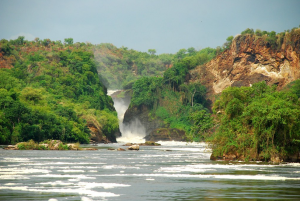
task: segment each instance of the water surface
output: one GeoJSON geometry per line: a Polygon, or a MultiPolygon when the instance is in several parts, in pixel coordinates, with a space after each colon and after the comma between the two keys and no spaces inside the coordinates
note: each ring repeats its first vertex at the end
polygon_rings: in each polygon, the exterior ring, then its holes
{"type": "Polygon", "coordinates": [[[0,200],[81,200],[85,201],[94,200],[210,200],[300,200],[300,163],[290,163],[277,165],[253,162],[253,163],[209,161],[210,151],[204,143],[192,144],[169,142],[159,147],[141,147],[141,151],[113,151],[107,150],[108,147],[119,148],[123,144],[99,145],[99,151],[42,151],[36,150],[30,151],[0,150],[0,200]]]}

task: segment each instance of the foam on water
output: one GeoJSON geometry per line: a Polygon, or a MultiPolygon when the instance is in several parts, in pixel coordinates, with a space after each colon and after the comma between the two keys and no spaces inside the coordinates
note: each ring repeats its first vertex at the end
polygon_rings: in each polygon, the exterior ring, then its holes
{"type": "Polygon", "coordinates": [[[10,187],[5,186],[1,187],[0,185],[0,190],[6,190],[23,191],[45,193],[64,193],[74,194],[85,195],[93,197],[115,197],[120,196],[120,195],[109,192],[102,192],[94,191],[84,188],[78,188],[80,189],[74,188],[76,189],[68,188],[50,188],[45,189],[39,188],[29,188],[28,186],[24,186],[10,187]]]}
{"type": "Polygon", "coordinates": [[[263,171],[267,170],[272,167],[276,167],[274,165],[270,165],[242,164],[233,165],[233,164],[224,165],[218,164],[198,164],[196,165],[189,165],[179,166],[165,167],[161,167],[157,170],[154,172],[199,172],[216,171],[220,169],[224,169],[236,171],[236,170],[253,171],[263,171]]]}
{"type": "Polygon", "coordinates": [[[58,172],[71,173],[73,173],[82,172],[82,173],[86,171],[82,170],[58,170],[58,172]]]}
{"type": "MultiPolygon", "coordinates": [[[[22,159],[18,153],[11,151],[0,151],[0,160],[2,161],[0,169],[0,196],[20,196],[39,200],[41,195],[46,196],[44,200],[57,199],[63,197],[67,199],[90,201],[91,200],[127,200],[131,199],[135,201],[151,199],[156,200],[163,196],[168,200],[183,200],[188,197],[176,197],[184,190],[195,188],[195,192],[189,191],[188,196],[201,199],[205,197],[230,199],[239,197],[238,192],[250,192],[251,196],[245,198],[264,198],[260,196],[266,192],[273,195],[275,189],[283,189],[287,197],[294,194],[300,196],[299,190],[300,178],[299,163],[288,163],[276,165],[259,162],[253,162],[247,163],[243,162],[209,161],[210,152],[206,152],[206,144],[202,143],[170,142],[161,142],[162,146],[158,147],[140,147],[140,151],[111,152],[100,148],[98,152],[64,152],[65,156],[58,160],[57,153],[49,151],[22,152],[22,159]],[[236,189],[235,193],[227,193],[226,189],[236,189]],[[215,194],[214,188],[219,191],[215,194]]],[[[105,147],[110,146],[116,148],[123,144],[99,145],[105,147]]]]}
{"type": "Polygon", "coordinates": [[[136,134],[134,133],[128,133],[126,134],[128,135],[117,138],[117,141],[121,143],[129,143],[127,142],[134,143],[144,143],[145,141],[144,137],[146,136],[142,135],[144,136],[136,136],[136,134]]]}
{"type": "Polygon", "coordinates": [[[206,147],[207,145],[206,143],[202,142],[191,142],[175,141],[160,141],[156,142],[164,146],[190,146],[190,145],[195,146],[206,147]]]}
{"type": "Polygon", "coordinates": [[[30,168],[32,169],[22,168],[1,168],[0,170],[0,174],[13,175],[21,174],[25,174],[40,173],[47,174],[51,172],[50,170],[40,169],[34,169],[30,168]]]}
{"type": "Polygon", "coordinates": [[[56,181],[54,182],[42,182],[38,184],[40,185],[44,185],[59,186],[71,186],[75,184],[70,182],[69,183],[60,181],[56,181]]]}
{"type": "Polygon", "coordinates": [[[82,175],[68,175],[52,174],[45,174],[43,175],[32,175],[32,177],[36,177],[51,178],[70,178],[85,179],[96,179],[95,177],[91,177],[87,176],[80,174],[82,175]]]}
{"type": "MultiPolygon", "coordinates": [[[[129,102],[124,99],[119,98],[115,98],[113,99],[114,103],[114,106],[117,112],[119,121],[119,128],[121,133],[121,137],[117,138],[118,143],[119,142],[144,143],[145,141],[144,137],[146,136],[146,132],[145,128],[142,124],[139,119],[135,118],[130,121],[131,122],[123,123],[124,115],[126,111],[128,108],[130,102],[129,102]]],[[[108,90],[107,94],[110,95],[119,90],[108,90]]]]}
{"type": "Polygon", "coordinates": [[[126,184],[110,183],[99,183],[91,182],[93,183],[85,182],[79,182],[78,185],[85,188],[89,189],[102,187],[102,188],[106,189],[110,189],[120,187],[129,187],[131,186],[126,184]]]}
{"type": "Polygon", "coordinates": [[[21,175],[0,175],[0,180],[27,180],[31,178],[21,175]]]}
{"type": "Polygon", "coordinates": [[[18,183],[7,183],[3,185],[9,186],[18,185],[20,185],[18,183]]]}
{"type": "Polygon", "coordinates": [[[10,158],[6,157],[7,158],[3,158],[1,161],[0,159],[0,162],[28,162],[31,160],[28,158],[16,158],[18,157],[14,158],[10,158]]]}
{"type": "Polygon", "coordinates": [[[289,180],[296,180],[300,181],[300,177],[294,178],[296,177],[287,177],[275,175],[226,175],[198,174],[108,174],[106,175],[99,175],[97,176],[108,177],[125,177],[123,176],[130,177],[151,177],[170,178],[190,178],[209,179],[217,179],[236,180],[282,180],[280,181],[289,180]]]}
{"type": "Polygon", "coordinates": [[[102,166],[103,169],[140,169],[140,167],[129,166],[117,165],[105,165],[107,166],[102,166]]]}

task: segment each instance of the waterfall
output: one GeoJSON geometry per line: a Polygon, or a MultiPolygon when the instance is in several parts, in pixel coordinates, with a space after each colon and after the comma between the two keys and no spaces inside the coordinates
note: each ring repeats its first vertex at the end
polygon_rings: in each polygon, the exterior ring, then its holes
{"type": "MultiPolygon", "coordinates": [[[[137,143],[141,143],[145,142],[145,141],[144,137],[146,136],[146,132],[145,128],[142,124],[138,118],[132,119],[129,123],[123,124],[124,115],[129,106],[130,102],[131,101],[127,101],[123,98],[116,98],[112,97],[114,102],[114,106],[117,112],[119,121],[119,125],[120,131],[122,136],[118,138],[117,139],[118,142],[126,142],[137,143]]],[[[107,95],[111,95],[120,90],[108,90],[107,95]]]]}

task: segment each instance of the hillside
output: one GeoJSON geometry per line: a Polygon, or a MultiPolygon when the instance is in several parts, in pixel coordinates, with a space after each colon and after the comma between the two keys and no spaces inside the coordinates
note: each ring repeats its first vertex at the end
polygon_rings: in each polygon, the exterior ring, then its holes
{"type": "Polygon", "coordinates": [[[170,54],[165,54],[155,55],[156,51],[150,48],[148,52],[142,52],[130,49],[124,47],[118,48],[111,44],[107,43],[102,43],[104,44],[95,45],[93,49],[96,62],[97,60],[97,68],[100,78],[107,88],[112,89],[122,89],[128,85],[131,86],[133,82],[145,76],[147,77],[152,76],[157,76],[161,77],[166,69],[171,68],[176,55],[170,54]]]}
{"type": "Polygon", "coordinates": [[[268,85],[276,84],[279,91],[281,89],[289,83],[300,78],[300,28],[295,28],[288,32],[283,32],[276,35],[276,33],[265,33],[259,32],[255,33],[250,31],[239,35],[234,38],[229,48],[212,60],[203,66],[198,66],[190,72],[191,77],[190,82],[200,82],[206,86],[210,95],[221,93],[226,88],[230,86],[250,86],[255,83],[265,80],[268,85]]]}
{"type": "Polygon", "coordinates": [[[198,141],[203,140],[208,141],[213,149],[212,159],[237,160],[259,160],[272,161],[277,163],[283,161],[299,161],[300,126],[300,109],[299,105],[300,89],[299,71],[300,35],[300,28],[295,28],[290,31],[280,33],[261,31],[246,30],[236,37],[229,37],[223,47],[215,49],[216,57],[204,60],[200,58],[211,58],[200,53],[183,57],[175,62],[172,68],[167,70],[162,78],[143,78],[134,83],[132,89],[133,93],[131,103],[125,114],[124,123],[128,122],[135,117],[139,118],[146,128],[147,134],[146,139],[157,140],[168,140],[177,139],[198,141]]]}
{"type": "Polygon", "coordinates": [[[177,52],[176,57],[178,58],[174,62],[172,67],[165,71],[163,77],[144,77],[136,81],[132,87],[132,97],[130,105],[124,116],[124,123],[128,123],[135,118],[140,119],[146,130],[147,135],[146,139],[151,139],[160,140],[162,135],[168,135],[163,139],[174,140],[194,140],[198,141],[203,139],[203,134],[206,133],[211,126],[212,122],[207,106],[209,105],[206,99],[206,88],[202,85],[198,83],[188,84],[189,75],[189,71],[197,66],[205,63],[214,58],[216,54],[216,50],[212,48],[206,48],[198,51],[187,51],[183,49],[177,52]]]}
{"type": "Polygon", "coordinates": [[[0,42],[0,139],[0,144],[14,144],[21,141],[26,141],[32,139],[38,142],[49,139],[54,139],[66,142],[72,142],[89,143],[90,139],[100,142],[116,141],[116,136],[119,133],[117,115],[113,106],[112,99],[106,95],[107,92],[105,87],[99,80],[91,44],[79,43],[73,44],[73,38],[65,39],[64,44],[60,41],[52,41],[48,39],[41,40],[37,38],[33,41],[26,41],[21,35],[18,39],[8,41],[3,38],[0,42]]]}

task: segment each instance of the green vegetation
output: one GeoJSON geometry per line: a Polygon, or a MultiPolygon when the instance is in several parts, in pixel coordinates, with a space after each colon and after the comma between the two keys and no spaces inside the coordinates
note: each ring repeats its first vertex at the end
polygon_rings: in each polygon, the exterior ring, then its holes
{"type": "Polygon", "coordinates": [[[27,141],[29,142],[21,142],[17,144],[16,145],[17,149],[20,150],[81,150],[80,146],[79,148],[79,143],[73,144],[69,144],[69,145],[64,143],[59,140],[46,140],[40,143],[37,143],[32,140],[27,141]]]}
{"type": "Polygon", "coordinates": [[[66,142],[72,142],[89,143],[90,132],[86,124],[95,126],[104,135],[113,141],[114,139],[114,133],[118,128],[118,122],[111,98],[106,95],[106,88],[99,80],[96,67],[96,63],[93,58],[92,46],[84,43],[77,43],[73,44],[73,38],[65,39],[65,45],[58,41],[54,42],[49,39],[41,40],[37,38],[33,41],[26,41],[23,36],[17,39],[8,41],[4,39],[0,41],[0,121],[0,144],[13,144],[32,139],[39,142],[48,139],[56,139],[66,142]]]}
{"type": "MultiPolygon", "coordinates": [[[[132,101],[130,107],[147,107],[150,111],[150,116],[154,119],[161,119],[165,124],[163,127],[179,129],[185,131],[188,138],[196,141],[205,139],[211,142],[214,156],[235,155],[237,159],[248,160],[255,160],[276,161],[276,158],[282,160],[286,160],[300,151],[300,124],[299,120],[300,110],[299,102],[300,92],[300,80],[291,83],[287,90],[277,92],[274,87],[267,86],[264,82],[255,84],[251,87],[243,87],[239,88],[231,87],[223,91],[219,98],[214,104],[214,115],[211,115],[206,107],[207,103],[205,96],[206,92],[205,87],[198,83],[191,83],[187,77],[189,71],[195,67],[203,64],[207,62],[216,55],[227,49],[229,49],[234,38],[231,36],[226,39],[226,43],[221,47],[214,49],[207,48],[206,52],[196,51],[191,47],[189,50],[181,49],[174,55],[173,66],[165,71],[163,77],[144,77],[135,82],[132,87],[133,93],[132,101]]],[[[251,35],[263,45],[270,47],[275,51],[281,49],[284,41],[287,46],[298,47],[296,42],[300,32],[300,28],[293,28],[292,30],[277,34],[273,31],[269,32],[259,30],[247,29],[239,36],[235,39],[240,42],[246,39],[246,35],[251,35]]]]}
{"type": "Polygon", "coordinates": [[[157,50],[153,49],[149,49],[148,52],[141,52],[123,47],[118,48],[111,44],[106,43],[94,46],[94,50],[95,58],[97,61],[97,68],[101,75],[100,78],[107,88],[114,89],[119,89],[126,88],[127,85],[130,84],[144,76],[156,76],[161,77],[163,73],[167,68],[171,66],[173,59],[173,54],[167,54],[155,55],[157,50]]]}
{"type": "MultiPolygon", "coordinates": [[[[125,47],[118,48],[111,44],[94,45],[83,43],[74,43],[73,38],[65,38],[64,43],[47,39],[41,40],[37,38],[33,41],[26,41],[21,35],[18,39],[8,41],[4,39],[0,41],[0,144],[15,144],[22,141],[29,141],[17,144],[18,149],[50,149],[51,140],[38,144],[33,141],[39,142],[49,139],[56,139],[65,142],[73,142],[88,143],[90,136],[90,128],[98,130],[102,136],[114,141],[114,134],[118,129],[117,115],[113,107],[112,99],[106,95],[106,86],[112,89],[121,89],[132,90],[132,98],[129,108],[148,108],[150,118],[161,120],[163,129],[168,128],[184,131],[187,138],[194,141],[207,140],[211,143],[214,156],[235,155],[237,159],[250,160],[272,160],[276,158],[285,159],[300,152],[300,108],[299,104],[300,92],[300,80],[293,81],[283,90],[279,92],[273,87],[268,86],[263,82],[255,84],[251,87],[230,87],[224,90],[213,106],[214,115],[211,115],[206,97],[206,88],[201,84],[190,81],[189,71],[197,66],[201,66],[231,47],[234,40],[238,43],[245,40],[250,35],[252,39],[267,47],[271,47],[272,51],[277,51],[281,49],[283,44],[299,49],[299,42],[300,28],[295,28],[280,33],[249,29],[249,27],[236,37],[229,36],[222,47],[212,48],[206,48],[198,51],[194,48],[181,49],[175,54],[165,54],[157,55],[155,49],[149,49],[147,53],[131,50],[125,47]]],[[[65,144],[59,143],[57,149],[66,150],[70,148],[65,144]]],[[[126,96],[124,91],[119,97],[126,96]]]]}
{"type": "Polygon", "coordinates": [[[149,49],[148,52],[141,52],[124,47],[118,48],[111,44],[105,43],[104,44],[96,45],[94,48],[95,59],[97,60],[97,68],[101,75],[100,78],[107,88],[114,89],[125,89],[132,85],[135,81],[143,77],[163,77],[164,71],[173,67],[173,64],[184,58],[189,57],[194,57],[197,62],[202,64],[216,56],[216,50],[211,48],[206,48],[199,51],[195,50],[195,48],[181,49],[175,54],[164,54],[156,55],[156,49],[149,49]]]}
{"type": "Polygon", "coordinates": [[[240,41],[242,41],[246,38],[243,38],[247,35],[254,35],[256,40],[261,39],[263,39],[260,41],[264,42],[261,44],[267,46],[271,46],[273,50],[280,50],[284,41],[285,40],[286,40],[286,44],[289,45],[295,46],[298,44],[294,42],[296,37],[299,37],[300,32],[300,28],[294,27],[294,28],[290,30],[286,30],[283,32],[277,33],[274,31],[269,32],[267,31],[261,31],[260,29],[256,29],[255,33],[254,30],[248,28],[242,32],[241,31],[241,36],[237,39],[240,41]]]}
{"type": "Polygon", "coordinates": [[[214,137],[210,138],[213,148],[213,156],[223,156],[223,154],[233,154],[237,156],[241,159],[252,160],[264,160],[268,161],[275,158],[285,159],[289,156],[299,152],[300,142],[300,109],[298,97],[293,91],[275,91],[275,88],[267,86],[264,81],[249,87],[242,87],[240,88],[230,87],[224,90],[219,100],[214,103],[214,111],[217,115],[219,122],[219,127],[214,137]]]}
{"type": "Polygon", "coordinates": [[[132,86],[133,94],[131,101],[130,107],[139,107],[146,106],[151,111],[150,114],[153,118],[157,118],[163,121],[166,127],[179,129],[185,131],[188,138],[197,141],[202,140],[213,124],[208,109],[204,107],[206,103],[205,95],[206,91],[205,87],[198,83],[187,83],[186,76],[189,70],[205,63],[212,59],[216,54],[216,49],[208,48],[198,51],[190,47],[188,50],[182,49],[174,55],[176,59],[174,62],[173,67],[165,71],[163,77],[144,77],[136,81],[132,86]]]}

